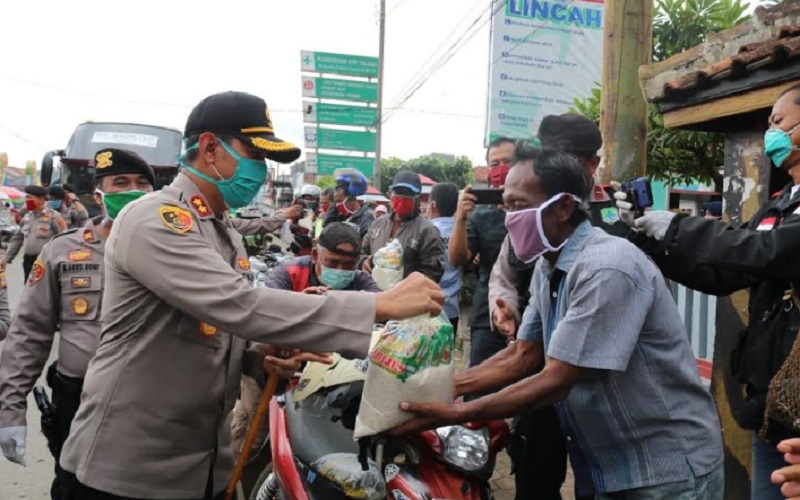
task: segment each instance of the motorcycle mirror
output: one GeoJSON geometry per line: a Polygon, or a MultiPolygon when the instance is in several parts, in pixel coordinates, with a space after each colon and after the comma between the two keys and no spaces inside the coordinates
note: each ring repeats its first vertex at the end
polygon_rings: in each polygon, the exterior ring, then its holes
{"type": "Polygon", "coordinates": [[[48,151],[44,156],[42,160],[40,179],[43,184],[49,185],[52,179],[53,169],[53,157],[59,152],[55,151],[48,151]]]}

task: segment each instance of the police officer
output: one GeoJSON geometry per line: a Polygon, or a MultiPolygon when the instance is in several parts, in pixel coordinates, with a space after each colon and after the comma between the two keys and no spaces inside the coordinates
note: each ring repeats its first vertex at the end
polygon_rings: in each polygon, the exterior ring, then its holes
{"type": "Polygon", "coordinates": [[[221,498],[234,469],[229,421],[242,374],[263,373],[263,357],[256,348],[246,353],[246,339],[310,351],[336,351],[361,357],[367,353],[374,322],[439,312],[444,296],[436,284],[418,274],[388,292],[373,294],[362,292],[331,292],[319,297],[250,286],[249,263],[241,239],[225,213],[250,203],[267,177],[266,157],[279,162],[291,162],[300,155],[298,148],[276,137],[268,109],[263,99],[241,92],[225,92],[205,98],[192,110],[185,127],[186,154],[182,170],[171,185],[130,205],[116,220],[106,247],[103,327],[100,344],[86,375],[81,403],[59,464],[73,475],[61,484],[65,500],[124,498],[177,499],[221,498]]]}
{"type": "Polygon", "coordinates": [[[71,229],[82,227],[89,218],[88,212],[84,205],[80,202],[75,194],[64,187],[56,185],[52,185],[48,189],[49,198],[47,203],[48,207],[60,214],[67,224],[68,228],[71,229]]]}
{"type": "Polygon", "coordinates": [[[115,218],[122,207],[130,201],[152,191],[155,179],[152,168],[134,152],[116,149],[103,149],[96,154],[96,200],[104,215],[86,222],[82,228],[71,230],[56,236],[44,248],[35,262],[11,329],[0,356],[0,444],[7,459],[18,463],[23,460],[26,432],[26,397],[41,374],[50,353],[56,331],[60,331],[59,358],[48,370],[47,381],[51,388],[56,414],[52,429],[46,429],[49,447],[56,460],[56,479],[51,490],[53,500],[60,500],[58,484],[61,471],[58,463],[61,447],[68,435],[71,423],[79,404],[82,387],[88,364],[99,343],[101,326],[100,315],[103,286],[103,263],[105,243],[115,218]]]}
{"type": "Polygon", "coordinates": [[[44,246],[54,236],[67,230],[67,225],[59,213],[46,206],[48,189],[40,186],[30,185],[25,188],[26,195],[25,206],[27,211],[21,222],[21,229],[11,238],[7,252],[0,262],[0,270],[5,270],[6,265],[12,262],[22,248],[24,252],[23,263],[24,278],[26,282],[34,262],[44,246]]]}

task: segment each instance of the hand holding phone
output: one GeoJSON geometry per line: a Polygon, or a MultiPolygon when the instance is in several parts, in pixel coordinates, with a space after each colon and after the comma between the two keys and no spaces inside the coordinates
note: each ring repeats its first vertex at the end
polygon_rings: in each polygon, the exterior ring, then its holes
{"type": "Polygon", "coordinates": [[[471,193],[476,197],[476,204],[485,205],[503,205],[503,190],[499,189],[472,189],[471,193]]]}

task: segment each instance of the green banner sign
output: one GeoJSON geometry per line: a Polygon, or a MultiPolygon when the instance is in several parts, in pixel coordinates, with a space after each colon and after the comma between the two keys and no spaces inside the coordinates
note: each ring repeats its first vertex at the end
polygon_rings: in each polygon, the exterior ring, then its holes
{"type": "Polygon", "coordinates": [[[361,106],[354,106],[322,103],[304,102],[303,109],[304,117],[304,121],[314,123],[340,125],[368,127],[374,126],[378,120],[377,112],[377,108],[361,106]]]}
{"type": "Polygon", "coordinates": [[[333,129],[310,127],[306,127],[305,132],[305,147],[311,149],[328,149],[349,151],[374,152],[376,144],[376,133],[333,129]]]}
{"type": "Polygon", "coordinates": [[[307,77],[303,77],[303,96],[321,98],[373,103],[377,102],[378,92],[378,87],[376,83],[325,78],[307,77]]]}
{"type": "Polygon", "coordinates": [[[307,157],[312,161],[316,161],[316,166],[318,175],[331,175],[336,170],[342,168],[352,168],[358,170],[368,177],[372,177],[374,173],[374,158],[356,157],[338,155],[324,154],[315,155],[312,153],[307,153],[307,157]]]}
{"type": "Polygon", "coordinates": [[[372,57],[353,55],[321,52],[301,51],[301,71],[323,73],[327,73],[372,78],[378,78],[379,69],[378,58],[372,57]]]}

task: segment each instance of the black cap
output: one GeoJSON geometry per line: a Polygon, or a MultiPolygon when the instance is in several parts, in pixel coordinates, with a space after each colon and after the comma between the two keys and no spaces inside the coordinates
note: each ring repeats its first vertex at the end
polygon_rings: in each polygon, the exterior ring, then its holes
{"type": "Polygon", "coordinates": [[[318,244],[322,247],[334,253],[351,256],[360,256],[362,247],[362,241],[358,230],[352,224],[344,222],[328,223],[319,236],[318,244]],[[354,252],[344,252],[336,248],[342,244],[349,244],[353,246],[354,252]]]}
{"type": "Polygon", "coordinates": [[[42,186],[33,185],[29,185],[24,188],[25,193],[33,196],[42,197],[46,197],[48,194],[48,189],[42,186]]]}
{"type": "Polygon", "coordinates": [[[545,147],[552,147],[583,158],[595,157],[602,146],[602,138],[599,128],[594,122],[579,114],[569,113],[561,115],[551,115],[545,116],[540,125],[537,136],[545,147]]]}
{"type": "Polygon", "coordinates": [[[401,170],[394,176],[391,188],[393,191],[397,188],[405,188],[410,190],[417,194],[421,194],[422,188],[421,179],[417,173],[407,170],[401,170]]]}
{"type": "Polygon", "coordinates": [[[98,151],[95,155],[94,161],[95,171],[94,178],[95,182],[102,177],[111,175],[132,174],[144,175],[155,188],[155,177],[153,169],[143,158],[133,151],[113,148],[106,148],[98,151]]]}
{"type": "Polygon", "coordinates": [[[229,134],[246,138],[255,147],[266,152],[269,159],[282,163],[289,163],[297,159],[301,152],[295,145],[277,138],[274,133],[273,125],[269,110],[264,100],[248,93],[230,91],[212,95],[202,100],[190,113],[185,127],[184,138],[206,132],[229,134]]]}

